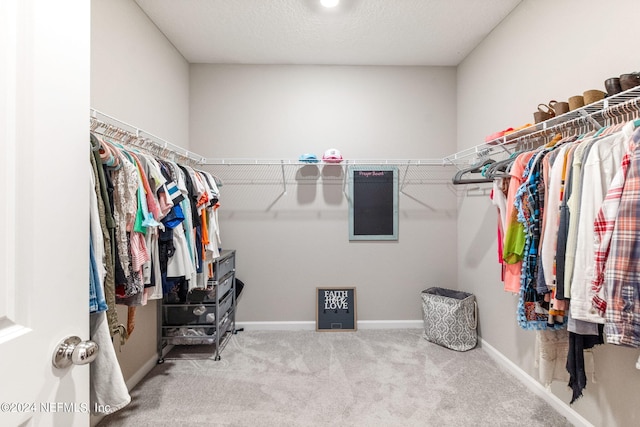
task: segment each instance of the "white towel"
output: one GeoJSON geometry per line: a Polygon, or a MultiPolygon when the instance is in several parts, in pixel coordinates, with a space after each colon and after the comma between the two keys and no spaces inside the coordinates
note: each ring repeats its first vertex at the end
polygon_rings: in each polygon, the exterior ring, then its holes
{"type": "Polygon", "coordinates": [[[97,415],[104,415],[115,412],[130,403],[131,399],[118,362],[111,338],[105,312],[90,314],[90,325],[91,339],[99,346],[98,355],[90,365],[90,401],[91,411],[97,415]]]}

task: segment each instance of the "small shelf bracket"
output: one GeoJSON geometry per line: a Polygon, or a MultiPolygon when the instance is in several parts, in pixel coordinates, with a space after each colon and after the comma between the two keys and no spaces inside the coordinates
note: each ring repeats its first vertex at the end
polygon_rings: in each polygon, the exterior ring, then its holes
{"type": "Polygon", "coordinates": [[[281,168],[282,176],[283,190],[283,194],[286,195],[287,193],[286,177],[285,172],[284,160],[281,160],[281,168]]]}
{"type": "Polygon", "coordinates": [[[590,114],[583,109],[580,109],[579,112],[580,113],[582,117],[584,117],[593,125],[595,129],[599,129],[603,126],[592,116],[594,115],[590,114]]]}

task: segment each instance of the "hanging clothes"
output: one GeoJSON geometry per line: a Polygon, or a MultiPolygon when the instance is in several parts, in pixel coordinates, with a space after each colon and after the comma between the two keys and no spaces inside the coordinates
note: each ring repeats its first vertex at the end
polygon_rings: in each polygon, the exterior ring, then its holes
{"type": "MultiPolygon", "coordinates": [[[[106,179],[112,214],[114,255],[111,259],[114,282],[114,308],[116,303],[129,306],[127,326],[117,325],[123,337],[127,336],[126,329],[132,332],[135,324],[135,307],[146,304],[149,299],[160,299],[177,284],[183,284],[186,289],[205,285],[208,277],[204,264],[218,258],[219,229],[216,210],[219,197],[219,190],[212,176],[189,166],[159,159],[135,149],[129,149],[109,137],[91,134],[94,145],[100,152],[99,160],[106,179]]],[[[100,224],[104,229],[106,222],[101,219],[105,215],[100,211],[100,224]]]]}
{"type": "Polygon", "coordinates": [[[570,293],[571,297],[571,312],[574,319],[588,321],[594,323],[604,323],[604,319],[592,307],[593,294],[590,287],[594,276],[594,221],[607,192],[615,173],[619,169],[625,152],[634,129],[633,123],[629,123],[618,133],[598,139],[591,148],[583,165],[584,175],[580,207],[580,216],[577,231],[576,255],[570,293]]]}
{"type": "Polygon", "coordinates": [[[628,171],[637,143],[636,138],[640,138],[640,131],[636,131],[628,148],[621,162],[621,167],[616,174],[613,179],[610,187],[594,222],[594,276],[592,282],[592,291],[594,295],[592,299],[592,304],[600,316],[604,317],[607,303],[601,296],[604,282],[604,273],[610,249],[610,244],[613,232],[628,171]]]}
{"type": "MultiPolygon", "coordinates": [[[[640,120],[583,135],[564,138],[554,145],[519,154],[512,168],[507,199],[503,257],[507,266],[521,264],[517,321],[522,328],[537,330],[536,364],[540,369],[540,380],[547,385],[551,381],[568,377],[568,384],[572,391],[571,404],[581,396],[594,366],[592,348],[605,342],[632,347],[640,347],[640,289],[637,282],[640,272],[640,218],[640,130],[635,130],[640,120]],[[557,372],[558,361],[565,360],[566,372],[557,372]],[[515,218],[518,224],[508,221],[515,218]]],[[[504,289],[514,291],[513,280],[518,274],[506,271],[504,289]]]]}
{"type": "Polygon", "coordinates": [[[218,257],[219,229],[216,210],[220,194],[214,176],[190,167],[162,159],[127,145],[131,140],[108,128],[105,136],[91,132],[90,170],[89,273],[89,301],[91,338],[100,346],[100,356],[91,365],[91,385],[90,396],[92,408],[108,408],[113,412],[127,405],[131,400],[115,353],[112,338],[119,333],[122,346],[135,329],[137,307],[146,304],[149,299],[162,299],[177,287],[183,297],[190,287],[197,285],[197,267],[201,268],[205,260],[213,260],[218,257]],[[128,306],[126,326],[118,321],[116,303],[128,306]],[[207,233],[199,240],[201,221],[206,221],[207,233]]]}
{"type": "Polygon", "coordinates": [[[549,162],[550,166],[547,205],[543,219],[544,228],[544,232],[540,254],[545,284],[550,287],[555,286],[556,281],[555,266],[555,259],[557,244],[557,236],[559,223],[561,192],[561,185],[565,154],[569,147],[569,143],[564,145],[556,149],[549,162]]]}
{"type": "MultiPolygon", "coordinates": [[[[115,243],[115,223],[108,193],[106,186],[104,170],[101,166],[102,162],[99,139],[90,134],[90,143],[91,151],[89,155],[92,172],[92,177],[94,184],[91,199],[96,202],[98,217],[92,216],[93,220],[93,236],[103,249],[99,250],[94,245],[94,253],[97,262],[102,264],[99,269],[107,307],[107,318],[111,335],[120,334],[121,340],[125,338],[126,333],[123,325],[119,322],[115,304],[116,297],[115,274],[115,254],[117,250],[115,243]]],[[[95,215],[95,207],[92,201],[93,216],[95,215]]]]}
{"type": "Polygon", "coordinates": [[[606,303],[606,312],[605,332],[607,342],[612,344],[630,346],[636,348],[640,347],[640,284],[637,279],[640,275],[640,221],[638,216],[640,211],[640,155],[638,147],[640,137],[637,131],[633,136],[634,149],[628,169],[620,199],[617,216],[611,238],[610,248],[605,269],[604,299],[606,303]]]}
{"type": "Polygon", "coordinates": [[[571,186],[572,190],[567,202],[567,206],[570,213],[565,255],[564,294],[564,298],[570,298],[571,282],[573,275],[577,247],[577,239],[578,235],[577,226],[579,222],[580,214],[580,207],[582,191],[582,184],[584,180],[584,171],[582,167],[595,140],[596,139],[592,139],[579,144],[574,153],[572,167],[571,186]]]}
{"type": "Polygon", "coordinates": [[[569,347],[566,368],[570,376],[568,385],[572,390],[572,397],[570,403],[572,404],[580,397],[587,384],[587,374],[588,370],[593,370],[593,353],[589,350],[603,343],[602,325],[598,325],[598,335],[583,335],[569,332],[569,347]]]}
{"type": "Polygon", "coordinates": [[[523,173],[523,183],[518,189],[514,202],[518,212],[517,220],[523,224],[525,235],[524,257],[522,263],[521,279],[517,315],[519,325],[524,329],[536,330],[543,329],[560,329],[564,327],[564,313],[560,312],[555,316],[550,312],[549,291],[545,288],[542,293],[538,291],[537,281],[540,234],[541,230],[540,223],[544,210],[544,197],[539,192],[544,189],[544,185],[540,183],[541,175],[541,165],[543,159],[553,147],[538,150],[530,159],[528,164],[523,173]]]}
{"type": "Polygon", "coordinates": [[[95,190],[96,180],[92,168],[90,168],[90,215],[89,224],[90,228],[89,233],[89,275],[90,295],[89,308],[91,313],[106,311],[108,308],[104,293],[104,281],[106,276],[104,242],[100,222],[98,202],[95,190]]]}
{"type": "Polygon", "coordinates": [[[522,266],[522,260],[524,255],[525,233],[523,225],[517,219],[517,211],[515,207],[515,199],[517,191],[523,181],[523,173],[529,160],[533,156],[533,152],[526,152],[517,156],[510,171],[511,176],[508,193],[506,215],[506,227],[504,239],[504,250],[503,257],[505,264],[505,271],[504,290],[510,292],[519,293],[520,289],[520,281],[522,266]]]}
{"type": "Polygon", "coordinates": [[[537,330],[536,335],[535,358],[535,365],[539,370],[539,380],[547,388],[551,386],[552,382],[557,380],[565,382],[569,380],[569,374],[566,368],[569,343],[568,334],[567,330],[537,330]]]}

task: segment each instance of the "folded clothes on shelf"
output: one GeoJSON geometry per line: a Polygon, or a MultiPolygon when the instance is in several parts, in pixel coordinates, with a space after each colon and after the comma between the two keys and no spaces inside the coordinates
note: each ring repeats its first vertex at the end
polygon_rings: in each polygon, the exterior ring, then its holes
{"type": "Polygon", "coordinates": [[[527,124],[514,128],[510,127],[506,129],[496,132],[485,137],[485,142],[489,143],[492,141],[496,140],[505,136],[506,135],[519,131],[528,127],[533,126],[532,124],[528,123],[527,124]]]}

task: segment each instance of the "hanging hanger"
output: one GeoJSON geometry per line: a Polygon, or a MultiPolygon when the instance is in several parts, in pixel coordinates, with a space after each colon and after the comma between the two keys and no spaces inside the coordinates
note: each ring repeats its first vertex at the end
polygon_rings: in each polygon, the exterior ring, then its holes
{"type": "Polygon", "coordinates": [[[613,123],[609,109],[604,109],[601,113],[603,120],[603,128],[594,136],[605,136],[617,132],[618,126],[613,123]]]}
{"type": "Polygon", "coordinates": [[[580,138],[583,138],[587,132],[588,130],[586,119],[585,117],[581,117],[580,120],[580,138]]]}
{"type": "Polygon", "coordinates": [[[141,135],[142,131],[138,130],[134,133],[129,130],[102,121],[90,115],[90,131],[102,136],[101,140],[110,143],[113,148],[117,148],[121,154],[126,155],[127,159],[133,162],[133,156],[138,155],[146,155],[170,160],[175,163],[179,159],[181,163],[187,164],[195,167],[200,164],[205,159],[194,159],[188,150],[183,154],[168,147],[168,143],[164,141],[158,142],[154,139],[145,137],[141,135]]]}
{"type": "Polygon", "coordinates": [[[627,106],[629,114],[629,122],[634,121],[636,118],[636,111],[634,107],[634,104],[635,100],[630,100],[629,102],[628,100],[627,106]]]}
{"type": "Polygon", "coordinates": [[[510,173],[508,171],[517,157],[515,152],[508,158],[503,160],[497,161],[489,165],[484,174],[485,178],[493,180],[497,178],[510,177],[510,173]]]}
{"type": "Polygon", "coordinates": [[[616,111],[618,115],[620,123],[622,123],[626,122],[626,114],[625,105],[626,104],[622,103],[618,105],[617,106],[617,111],[616,111]]]}
{"type": "Polygon", "coordinates": [[[609,110],[608,113],[611,117],[614,124],[615,131],[620,131],[624,127],[626,123],[620,112],[620,109],[617,105],[616,108],[612,110],[609,110]]]}
{"type": "Polygon", "coordinates": [[[606,131],[607,131],[609,127],[606,122],[606,120],[603,120],[603,122],[597,130],[596,128],[596,131],[594,135],[593,134],[593,138],[596,138],[600,136],[606,131]]]}
{"type": "Polygon", "coordinates": [[[634,127],[640,127],[640,119],[639,114],[640,110],[638,102],[638,98],[635,98],[633,102],[634,110],[634,127]]]}
{"type": "Polygon", "coordinates": [[[566,130],[566,124],[564,123],[560,123],[562,124],[558,125],[558,129],[563,138],[565,138],[567,137],[566,130]]]}
{"type": "Polygon", "coordinates": [[[620,123],[624,123],[626,121],[624,107],[624,103],[623,105],[622,103],[617,106],[617,115],[618,113],[620,123]]]}
{"type": "Polygon", "coordinates": [[[629,103],[627,102],[624,103],[625,118],[625,122],[627,122],[631,121],[631,112],[629,108],[629,103]]]}
{"type": "Polygon", "coordinates": [[[474,173],[481,173],[483,167],[496,161],[492,159],[486,159],[477,163],[476,163],[465,169],[463,169],[457,172],[452,180],[453,184],[456,185],[468,184],[477,183],[484,183],[491,182],[494,180],[485,177],[477,178],[469,178],[463,179],[463,175],[474,173]]]}
{"type": "Polygon", "coordinates": [[[100,122],[95,118],[91,117],[90,120],[90,130],[91,132],[95,132],[98,127],[100,127],[100,122]]]}
{"type": "Polygon", "coordinates": [[[616,125],[618,125],[622,123],[623,121],[620,110],[620,105],[617,105],[611,109],[610,113],[611,113],[613,117],[612,117],[616,125]]]}
{"type": "Polygon", "coordinates": [[[566,129],[566,134],[568,138],[574,138],[578,136],[578,120],[580,119],[573,119],[565,123],[566,129]]]}

